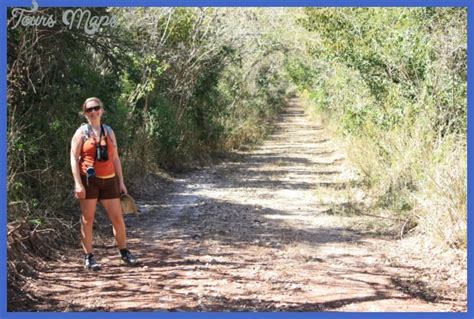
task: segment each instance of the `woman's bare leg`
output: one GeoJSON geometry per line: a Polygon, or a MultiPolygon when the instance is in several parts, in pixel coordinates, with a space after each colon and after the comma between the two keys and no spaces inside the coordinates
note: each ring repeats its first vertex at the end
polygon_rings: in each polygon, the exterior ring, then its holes
{"type": "Polygon", "coordinates": [[[104,207],[111,222],[112,223],[114,235],[119,249],[122,249],[126,248],[126,232],[125,225],[123,217],[120,199],[104,199],[100,201],[103,206],[104,207]]]}
{"type": "Polygon", "coordinates": [[[92,252],[93,227],[95,212],[96,211],[97,199],[80,199],[80,205],[82,214],[81,219],[81,239],[84,252],[87,254],[92,252]]]}

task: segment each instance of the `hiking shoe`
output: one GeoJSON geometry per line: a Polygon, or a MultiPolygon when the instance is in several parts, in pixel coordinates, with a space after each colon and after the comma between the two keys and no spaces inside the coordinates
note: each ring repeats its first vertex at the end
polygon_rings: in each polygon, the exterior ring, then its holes
{"type": "Polygon", "coordinates": [[[97,262],[93,254],[91,252],[84,257],[84,268],[89,270],[96,271],[100,270],[101,269],[101,265],[97,263],[97,262]]]}
{"type": "Polygon", "coordinates": [[[131,254],[129,250],[124,251],[126,252],[121,253],[121,258],[122,262],[128,265],[133,266],[137,265],[139,263],[137,258],[131,254]]]}

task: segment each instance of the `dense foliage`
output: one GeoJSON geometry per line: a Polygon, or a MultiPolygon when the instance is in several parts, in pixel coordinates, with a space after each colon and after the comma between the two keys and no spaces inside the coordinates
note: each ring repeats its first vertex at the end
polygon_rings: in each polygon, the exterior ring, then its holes
{"type": "MultiPolygon", "coordinates": [[[[79,113],[81,104],[88,96],[98,96],[105,102],[105,121],[113,127],[117,135],[126,177],[137,176],[158,168],[177,169],[195,160],[205,160],[214,153],[228,150],[261,139],[271,127],[271,121],[284,105],[284,97],[294,83],[316,111],[328,113],[350,144],[349,152],[378,208],[388,210],[403,222],[404,230],[416,227],[450,246],[464,247],[466,243],[466,11],[462,8],[315,8],[297,9],[249,8],[96,8],[91,11],[97,15],[116,16],[117,28],[103,28],[94,35],[62,25],[11,28],[15,21],[9,11],[8,48],[8,221],[25,219],[40,225],[45,219],[69,216],[63,213],[73,204],[69,154],[70,140],[75,130],[84,120],[79,113]]],[[[63,9],[41,9],[38,15],[53,15],[60,21],[63,9]]]]}
{"type": "Polygon", "coordinates": [[[329,114],[333,122],[350,143],[348,149],[350,157],[360,171],[367,188],[376,202],[372,209],[388,210],[403,222],[403,232],[414,227],[447,245],[466,247],[466,130],[467,126],[466,37],[466,8],[396,8],[386,9],[364,8],[351,9],[307,8],[304,15],[299,21],[315,38],[308,44],[307,59],[295,58],[288,65],[292,78],[306,94],[314,109],[329,114]]]}
{"type": "MultiPolygon", "coordinates": [[[[83,101],[90,96],[98,96],[104,101],[106,113],[105,121],[113,127],[117,135],[126,177],[141,175],[157,168],[178,169],[191,161],[205,159],[213,153],[238,147],[244,143],[255,142],[267,133],[272,119],[283,106],[287,80],[283,72],[285,52],[289,48],[281,38],[274,36],[285,24],[274,27],[274,16],[257,9],[138,8],[125,9],[92,9],[93,14],[117,17],[117,28],[104,28],[94,35],[87,34],[80,28],[70,29],[63,25],[12,28],[15,21],[10,12],[8,38],[8,166],[9,221],[27,216],[39,222],[52,211],[54,215],[73,204],[69,154],[70,140],[77,127],[86,120],[79,114],[83,101]]],[[[43,9],[38,15],[54,15],[56,20],[61,20],[62,9],[43,9]]]]}

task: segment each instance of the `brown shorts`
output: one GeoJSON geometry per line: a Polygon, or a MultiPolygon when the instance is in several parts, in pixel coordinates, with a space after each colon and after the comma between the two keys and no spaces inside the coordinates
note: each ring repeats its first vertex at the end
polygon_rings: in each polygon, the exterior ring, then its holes
{"type": "Polygon", "coordinates": [[[82,182],[86,191],[86,199],[111,199],[120,198],[119,182],[117,176],[110,178],[105,179],[94,177],[89,178],[88,186],[86,176],[81,175],[82,182]]]}

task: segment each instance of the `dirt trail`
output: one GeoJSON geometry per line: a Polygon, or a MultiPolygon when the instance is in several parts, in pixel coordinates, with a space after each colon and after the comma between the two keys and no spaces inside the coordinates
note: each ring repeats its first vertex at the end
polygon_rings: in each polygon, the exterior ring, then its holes
{"type": "Polygon", "coordinates": [[[80,250],[75,251],[54,265],[51,270],[42,272],[34,284],[35,295],[42,303],[37,310],[106,311],[396,311],[450,311],[449,304],[428,302],[408,293],[400,286],[400,279],[406,269],[393,267],[379,248],[389,246],[390,242],[353,231],[344,226],[351,222],[351,218],[327,214],[329,206],[339,204],[348,181],[352,178],[350,170],[345,167],[344,156],[327,136],[324,128],[310,122],[295,98],[280,120],[275,133],[257,150],[239,155],[218,165],[185,174],[177,179],[167,192],[139,203],[143,212],[138,217],[127,216],[130,249],[143,261],[142,267],[130,268],[120,265],[113,243],[96,247],[96,254],[105,267],[100,273],[89,273],[82,270],[80,250]]]}

